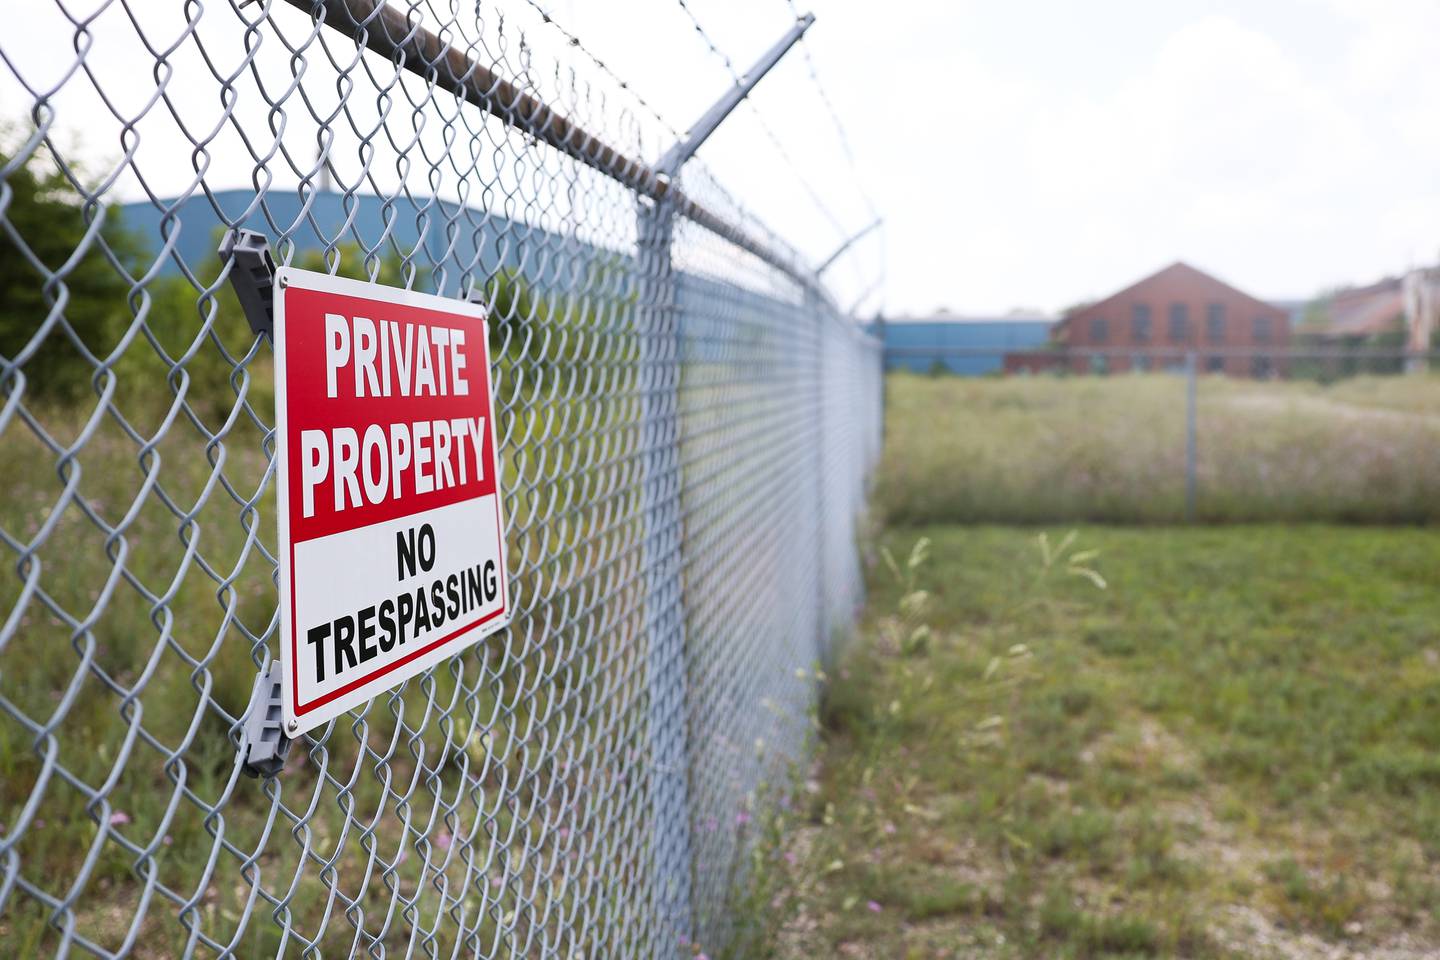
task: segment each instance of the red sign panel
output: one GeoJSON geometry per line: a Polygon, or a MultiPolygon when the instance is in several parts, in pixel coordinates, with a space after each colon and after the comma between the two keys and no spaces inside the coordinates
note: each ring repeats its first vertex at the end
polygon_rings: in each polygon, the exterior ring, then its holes
{"type": "Polygon", "coordinates": [[[477,305],[283,267],[276,277],[274,330],[284,720],[290,737],[315,727],[409,678],[504,626],[511,618],[484,308],[477,305]]]}

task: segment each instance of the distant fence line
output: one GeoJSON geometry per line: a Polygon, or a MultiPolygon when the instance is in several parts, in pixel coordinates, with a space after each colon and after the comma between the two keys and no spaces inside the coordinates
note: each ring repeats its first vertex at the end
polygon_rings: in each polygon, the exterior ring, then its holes
{"type": "Polygon", "coordinates": [[[1137,358],[1183,360],[1188,355],[1250,358],[1257,356],[1279,359],[1317,359],[1440,360],[1440,351],[1420,351],[1374,347],[1305,346],[1276,348],[1254,347],[1185,347],[1034,349],[1019,349],[1008,347],[915,346],[911,347],[886,347],[884,353],[886,359],[914,357],[921,358],[952,356],[973,357],[1001,357],[1012,355],[1053,359],[1057,361],[1088,358],[1094,356],[1113,358],[1137,358]]]}
{"type": "MultiPolygon", "coordinates": [[[[1415,466],[1408,478],[1400,467],[1384,483],[1407,487],[1393,509],[1377,507],[1372,500],[1348,513],[1337,506],[1333,514],[1361,518],[1415,517],[1432,513],[1407,505],[1428,490],[1428,456],[1440,434],[1440,413],[1428,413],[1416,404],[1424,392],[1408,397],[1409,406],[1360,406],[1344,403],[1320,403],[1321,397],[1297,394],[1261,396],[1201,393],[1200,380],[1217,377],[1216,389],[1232,379],[1240,391],[1246,382],[1311,383],[1313,390],[1354,377],[1404,378],[1417,373],[1416,387],[1430,390],[1440,374],[1440,352],[1372,347],[1301,346],[1278,348],[1243,347],[1199,349],[1177,347],[1129,348],[1058,348],[1039,352],[956,346],[943,348],[891,347],[885,351],[887,370],[896,370],[896,361],[912,358],[939,359],[949,356],[1003,358],[1003,363],[988,373],[1007,377],[1066,378],[1118,377],[1154,372],[1177,378],[1179,391],[1146,390],[1143,403],[1180,413],[1166,430],[1173,430],[1173,440],[1160,449],[1175,454],[1174,480],[1183,486],[1172,519],[1193,521],[1205,518],[1200,500],[1204,495],[1202,423],[1205,412],[1225,412],[1228,431],[1250,436],[1258,454],[1283,455],[1290,440],[1280,428],[1287,418],[1330,418],[1383,425],[1387,436],[1415,438],[1415,466]]],[[[1122,409],[1107,409],[1105,428],[1124,424],[1127,414],[1122,409]]],[[[1406,455],[1400,448],[1375,453],[1387,461],[1406,455]]],[[[1314,457],[1317,451],[1291,449],[1293,458],[1314,457]]],[[[950,375],[939,366],[910,373],[950,375]]],[[[1325,490],[1307,490],[1305,496],[1324,501],[1325,490]]],[[[1150,417],[1146,428],[1156,428],[1165,418],[1150,417]]],[[[1043,425],[1046,413],[1038,408],[1032,415],[1043,425]]],[[[1164,438],[1146,436],[1151,445],[1164,438]]]]}

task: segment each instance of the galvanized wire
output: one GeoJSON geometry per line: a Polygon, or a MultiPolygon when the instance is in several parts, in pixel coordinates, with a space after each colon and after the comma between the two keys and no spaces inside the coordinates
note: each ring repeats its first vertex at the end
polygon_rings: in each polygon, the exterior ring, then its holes
{"type": "Polygon", "coordinates": [[[880,429],[880,357],[876,342],[834,304],[796,255],[692,163],[673,183],[657,182],[637,159],[659,157],[670,135],[656,117],[620,106],[631,99],[609,67],[546,46],[510,17],[417,0],[386,10],[371,0],[285,4],[231,0],[171,7],[101,2],[81,14],[57,2],[26,5],[0,44],[2,102],[19,106],[0,142],[0,481],[0,550],[9,572],[0,582],[0,954],[20,956],[680,956],[723,947],[735,933],[731,900],[759,819],[805,754],[817,679],[863,599],[855,541],[880,429]],[[510,628],[295,743],[278,776],[247,778],[242,731],[260,675],[277,654],[273,375],[269,337],[251,332],[216,247],[236,227],[265,233],[278,261],[489,303],[515,620],[510,628]]]}

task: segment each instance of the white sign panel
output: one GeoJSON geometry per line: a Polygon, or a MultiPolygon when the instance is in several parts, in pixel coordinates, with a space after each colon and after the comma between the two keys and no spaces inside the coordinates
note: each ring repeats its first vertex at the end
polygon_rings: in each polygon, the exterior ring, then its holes
{"type": "Polygon", "coordinates": [[[478,305],[284,267],[276,273],[274,325],[283,700],[285,730],[292,738],[374,697],[507,625],[511,616],[485,317],[478,305]]]}

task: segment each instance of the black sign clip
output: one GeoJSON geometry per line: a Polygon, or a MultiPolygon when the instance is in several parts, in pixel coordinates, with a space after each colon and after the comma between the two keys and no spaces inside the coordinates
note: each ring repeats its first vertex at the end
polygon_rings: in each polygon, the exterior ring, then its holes
{"type": "Polygon", "coordinates": [[[283,769],[292,742],[284,733],[282,722],[282,679],[280,661],[272,661],[265,673],[258,678],[250,707],[244,723],[240,745],[243,772],[252,778],[277,776],[283,769]]]}
{"type": "Polygon", "coordinates": [[[230,276],[231,283],[252,330],[257,335],[273,335],[273,290],[276,268],[266,237],[258,231],[236,228],[226,233],[218,251],[222,260],[234,258],[230,276]]]}

